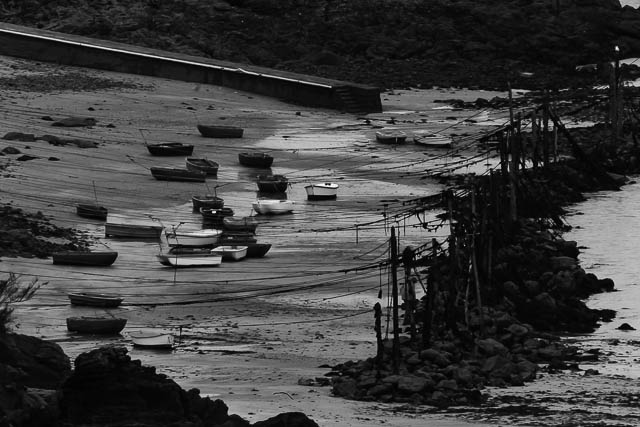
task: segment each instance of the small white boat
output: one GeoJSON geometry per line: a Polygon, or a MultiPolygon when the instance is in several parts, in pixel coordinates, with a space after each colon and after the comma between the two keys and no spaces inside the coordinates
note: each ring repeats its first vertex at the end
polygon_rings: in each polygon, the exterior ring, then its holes
{"type": "Polygon", "coordinates": [[[293,211],[294,201],[290,200],[274,199],[260,199],[252,203],[253,208],[257,213],[266,215],[281,214],[291,213],[293,211]]]}
{"type": "Polygon", "coordinates": [[[173,248],[167,253],[161,253],[156,256],[159,261],[162,265],[174,267],[189,267],[212,266],[217,266],[221,264],[223,258],[221,254],[215,253],[210,249],[200,248],[173,248]]]}
{"type": "Polygon", "coordinates": [[[171,231],[165,228],[165,235],[169,246],[212,246],[218,243],[219,238],[223,231],[216,229],[186,230],[179,230],[171,231]]]}
{"type": "Polygon", "coordinates": [[[413,139],[415,144],[427,147],[434,148],[451,148],[453,141],[451,137],[438,134],[432,133],[430,134],[418,134],[414,135],[413,139]]]}
{"type": "Polygon", "coordinates": [[[242,259],[246,257],[248,250],[248,246],[228,245],[222,245],[224,246],[219,246],[211,250],[212,253],[217,254],[221,256],[222,260],[233,261],[237,261],[242,259]]]}
{"type": "Polygon", "coordinates": [[[147,348],[164,349],[171,349],[174,344],[174,335],[169,333],[149,332],[144,332],[140,331],[138,332],[133,332],[129,334],[134,346],[147,348]]]}
{"type": "Polygon", "coordinates": [[[386,130],[376,131],[376,140],[381,143],[386,144],[401,144],[405,142],[407,137],[406,133],[402,131],[396,130],[392,130],[384,131],[386,130]]]}
{"type": "Polygon", "coordinates": [[[337,195],[337,191],[339,187],[337,183],[326,182],[324,183],[319,183],[311,184],[304,187],[306,191],[308,200],[336,199],[337,195]]]}

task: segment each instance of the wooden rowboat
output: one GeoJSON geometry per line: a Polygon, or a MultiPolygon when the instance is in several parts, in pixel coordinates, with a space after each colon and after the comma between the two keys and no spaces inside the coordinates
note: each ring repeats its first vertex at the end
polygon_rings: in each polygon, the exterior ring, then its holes
{"type": "Polygon", "coordinates": [[[127,319],[110,317],[70,317],[66,319],[66,322],[68,331],[89,334],[119,334],[124,328],[127,322],[127,319]]]}
{"type": "Polygon", "coordinates": [[[116,296],[98,293],[69,293],[68,297],[72,305],[98,307],[111,308],[119,306],[124,299],[116,296]]]}
{"type": "Polygon", "coordinates": [[[265,256],[267,252],[271,249],[272,245],[267,243],[245,243],[248,248],[246,258],[260,258],[265,256]]]}
{"type": "Polygon", "coordinates": [[[162,265],[174,267],[190,267],[213,266],[217,266],[221,264],[223,258],[221,254],[212,252],[212,249],[196,248],[172,248],[172,250],[165,254],[158,254],[157,258],[162,265]]]}
{"type": "Polygon", "coordinates": [[[207,173],[201,170],[195,170],[165,167],[151,167],[150,170],[153,177],[158,180],[171,181],[194,182],[206,182],[207,173]]]}
{"type": "Polygon", "coordinates": [[[282,214],[291,213],[293,209],[294,202],[290,200],[261,199],[260,199],[252,203],[252,207],[257,213],[267,215],[282,214]]]}
{"type": "Polygon", "coordinates": [[[53,264],[64,265],[91,266],[109,266],[113,264],[118,256],[118,252],[112,251],[93,252],[71,251],[52,252],[53,264]]]}
{"type": "Polygon", "coordinates": [[[151,155],[158,156],[190,156],[193,152],[195,145],[176,142],[170,142],[168,143],[146,144],[148,150],[151,155]]]}
{"type": "Polygon", "coordinates": [[[174,344],[174,337],[171,333],[148,332],[133,332],[129,334],[134,346],[139,347],[153,349],[171,349],[174,344]]]}
{"type": "Polygon", "coordinates": [[[337,192],[339,185],[334,183],[326,182],[324,183],[318,183],[312,184],[305,186],[305,192],[306,190],[308,200],[316,200],[337,199],[337,192]]]}
{"type": "Polygon", "coordinates": [[[258,225],[258,221],[253,217],[243,217],[229,216],[223,218],[223,226],[225,230],[234,231],[244,231],[248,232],[255,233],[258,225]]]}
{"type": "Polygon", "coordinates": [[[82,217],[89,218],[93,219],[106,220],[108,213],[108,209],[104,207],[99,205],[85,204],[80,204],[76,205],[76,214],[82,217]]]}
{"type": "Polygon", "coordinates": [[[200,208],[209,209],[222,209],[224,206],[224,199],[213,195],[193,195],[192,198],[193,212],[200,212],[200,208]]]}
{"type": "Polygon", "coordinates": [[[206,125],[198,124],[197,127],[198,130],[203,137],[214,138],[241,138],[243,135],[243,128],[238,127],[234,126],[216,125],[206,125]]]}
{"type": "Polygon", "coordinates": [[[243,152],[238,154],[239,163],[245,166],[259,168],[270,168],[274,160],[272,156],[266,153],[260,152],[243,152]]]}
{"type": "Polygon", "coordinates": [[[159,238],[163,229],[163,226],[150,220],[139,218],[132,218],[120,215],[109,215],[109,216],[105,225],[105,237],[116,237],[142,240],[155,239],[159,238]]]}
{"type": "Polygon", "coordinates": [[[376,132],[376,140],[381,143],[386,144],[401,144],[405,142],[407,137],[406,133],[402,131],[392,130],[394,131],[380,131],[376,132]]]}
{"type": "Polygon", "coordinates": [[[285,193],[287,189],[289,184],[288,179],[283,175],[257,175],[257,182],[258,190],[265,193],[285,193]]]}
{"type": "Polygon", "coordinates": [[[211,251],[213,253],[221,256],[223,261],[237,261],[242,259],[246,257],[248,250],[248,246],[228,245],[224,245],[213,248],[211,251]]]}
{"type": "Polygon", "coordinates": [[[222,231],[217,229],[203,229],[199,230],[164,230],[168,245],[173,247],[184,246],[192,246],[196,247],[211,246],[217,244],[222,231]]]}
{"type": "Polygon", "coordinates": [[[192,157],[187,157],[185,161],[187,169],[193,171],[199,171],[203,172],[207,175],[212,176],[216,176],[218,172],[219,167],[219,163],[209,159],[192,157]]]}
{"type": "Polygon", "coordinates": [[[416,145],[424,146],[431,148],[451,148],[453,142],[451,137],[437,134],[422,134],[418,135],[414,135],[413,140],[416,145]]]}

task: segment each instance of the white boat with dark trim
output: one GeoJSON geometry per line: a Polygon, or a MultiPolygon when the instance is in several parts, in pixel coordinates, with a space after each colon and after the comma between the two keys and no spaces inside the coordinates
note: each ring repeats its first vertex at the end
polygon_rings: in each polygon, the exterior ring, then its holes
{"type": "Polygon", "coordinates": [[[266,215],[283,214],[290,213],[293,211],[294,201],[285,199],[259,199],[251,204],[255,211],[260,214],[266,215]]]}
{"type": "Polygon", "coordinates": [[[307,195],[308,200],[313,200],[334,199],[337,197],[337,193],[339,186],[338,184],[329,182],[325,182],[323,183],[317,183],[306,185],[305,188],[307,195]]]}
{"type": "Polygon", "coordinates": [[[223,245],[212,249],[211,252],[220,255],[222,258],[222,260],[229,261],[237,261],[242,259],[247,256],[248,248],[247,246],[231,245],[223,245]]]}
{"type": "Polygon", "coordinates": [[[222,230],[210,228],[212,229],[188,230],[171,230],[165,229],[165,235],[169,246],[194,246],[198,247],[205,246],[212,246],[217,244],[220,236],[222,234],[222,230]]]}
{"type": "Polygon", "coordinates": [[[173,334],[169,333],[153,332],[145,332],[140,331],[128,333],[134,346],[139,347],[159,349],[170,349],[173,347],[175,339],[173,334]]]}
{"type": "Polygon", "coordinates": [[[427,134],[418,134],[414,135],[413,139],[415,144],[427,147],[434,148],[452,148],[453,141],[451,137],[439,134],[433,133],[429,133],[427,134]]]}
{"type": "Polygon", "coordinates": [[[222,255],[207,248],[181,248],[172,248],[166,253],[161,253],[156,256],[159,261],[162,265],[174,267],[193,267],[216,266],[220,265],[223,259],[222,255]]]}

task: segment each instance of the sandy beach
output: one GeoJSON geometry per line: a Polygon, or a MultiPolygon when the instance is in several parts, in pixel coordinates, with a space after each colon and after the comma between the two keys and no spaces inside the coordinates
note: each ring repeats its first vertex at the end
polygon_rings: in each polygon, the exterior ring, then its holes
{"type": "MultiPolygon", "coordinates": [[[[4,89],[0,94],[5,105],[0,131],[73,138],[96,143],[96,148],[81,148],[73,144],[58,146],[43,142],[2,141],[0,148],[11,146],[36,159],[17,162],[18,154],[0,157],[5,164],[0,199],[33,212],[41,211],[60,226],[78,229],[95,241],[95,248],[118,250],[118,260],[109,268],[54,266],[50,259],[1,258],[0,271],[20,273],[26,281],[36,276],[44,284],[33,299],[17,307],[15,331],[58,342],[70,358],[101,345],[126,345],[132,357],[155,367],[186,389],[198,388],[202,394],[224,400],[231,412],[253,422],[287,411],[302,411],[322,426],[439,426],[496,425],[496,419],[465,409],[453,414],[426,408],[349,401],[332,397],[325,375],[333,364],[374,356],[373,304],[387,305],[389,272],[376,266],[387,257],[387,243],[392,225],[398,231],[401,247],[447,236],[447,229],[429,233],[418,224],[436,217],[436,210],[421,218],[406,218],[401,215],[412,199],[437,193],[442,187],[426,171],[453,169],[456,160],[479,152],[475,145],[447,155],[410,144],[389,147],[375,142],[375,129],[398,128],[408,133],[441,131],[463,138],[502,123],[505,115],[450,110],[434,100],[490,98],[505,94],[461,90],[399,91],[382,94],[384,113],[356,116],[328,110],[314,110],[220,87],[48,65],[0,57],[0,76],[44,76],[71,72],[132,83],[136,88],[77,92],[61,90],[46,93],[4,89]],[[267,256],[209,268],[171,270],[154,259],[159,250],[158,242],[104,238],[104,223],[75,216],[75,204],[99,202],[116,215],[187,229],[202,228],[202,217],[191,210],[191,195],[215,191],[238,216],[252,215],[251,202],[257,198],[255,178],[260,171],[238,165],[237,153],[251,150],[268,151],[275,157],[271,172],[286,175],[292,184],[286,196],[296,203],[293,215],[258,217],[257,241],[273,244],[267,256]],[[104,339],[77,336],[66,331],[67,316],[102,315],[105,311],[70,306],[66,293],[84,290],[118,294],[126,298],[122,306],[109,312],[129,320],[121,336],[104,339]],[[144,143],[179,142],[195,144],[194,155],[213,159],[221,165],[216,179],[208,179],[206,184],[155,181],[149,172],[151,166],[184,167],[184,157],[151,157],[144,143]],[[174,332],[178,346],[168,353],[134,348],[127,333],[138,330],[160,330],[174,332]],[[199,136],[196,123],[237,125],[246,129],[243,139],[216,140],[199,136]],[[315,181],[340,183],[337,200],[313,202],[306,200],[304,184],[315,181]],[[52,127],[50,119],[95,117],[96,126],[75,128],[52,127]]],[[[549,377],[517,390],[490,391],[495,394],[546,395],[551,388],[578,395],[592,386],[568,377],[549,377]]],[[[497,419],[503,425],[531,425],[536,417],[497,419]]],[[[612,389],[637,386],[609,379],[612,389]]],[[[461,172],[482,171],[486,163],[479,163],[461,172]]],[[[586,397],[581,407],[590,406],[586,397]]]]}

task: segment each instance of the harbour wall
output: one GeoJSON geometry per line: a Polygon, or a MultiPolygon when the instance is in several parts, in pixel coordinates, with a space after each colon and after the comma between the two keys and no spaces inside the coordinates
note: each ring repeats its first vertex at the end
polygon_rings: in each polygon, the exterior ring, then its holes
{"type": "Polygon", "coordinates": [[[381,112],[380,88],[253,66],[163,51],[102,40],[3,23],[0,23],[0,54],[4,55],[82,67],[92,68],[222,86],[276,98],[292,103],[306,106],[333,109],[353,113],[381,112]]]}

